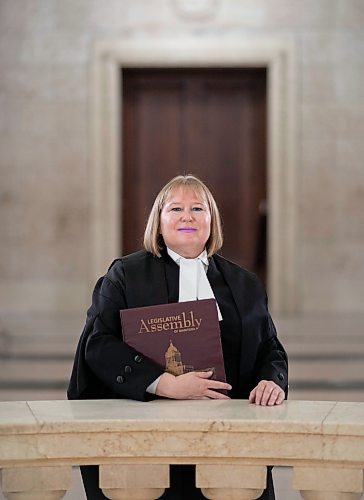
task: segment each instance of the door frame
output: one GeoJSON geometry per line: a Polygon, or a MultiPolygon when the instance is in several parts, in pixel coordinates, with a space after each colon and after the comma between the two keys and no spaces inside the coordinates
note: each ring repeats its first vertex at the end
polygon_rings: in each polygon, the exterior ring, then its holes
{"type": "Polygon", "coordinates": [[[94,47],[91,65],[91,154],[92,162],[91,185],[91,253],[90,280],[93,284],[96,278],[103,274],[111,261],[120,255],[121,201],[120,191],[122,184],[122,161],[121,157],[122,137],[121,108],[122,68],[175,67],[187,68],[200,67],[267,67],[267,103],[268,107],[267,132],[267,181],[269,212],[267,242],[267,284],[271,309],[278,314],[299,312],[297,264],[297,211],[298,189],[296,181],[296,150],[297,132],[296,99],[297,85],[295,56],[296,50],[292,40],[252,37],[245,39],[222,41],[218,39],[171,39],[127,41],[121,39],[97,42],[94,47]]]}

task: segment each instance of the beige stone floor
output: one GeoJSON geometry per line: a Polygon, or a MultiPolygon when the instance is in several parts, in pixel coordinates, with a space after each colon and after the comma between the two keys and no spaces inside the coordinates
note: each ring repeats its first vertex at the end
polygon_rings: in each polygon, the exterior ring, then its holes
{"type": "MultiPolygon", "coordinates": [[[[290,399],[317,400],[364,401],[364,316],[330,316],[275,318],[280,337],[289,355],[290,365],[290,399]]],[[[67,382],[71,370],[72,358],[78,338],[83,326],[83,315],[68,317],[51,315],[15,316],[0,317],[0,401],[25,400],[64,399],[67,382]]],[[[276,467],[274,471],[277,500],[295,500],[302,497],[292,489],[292,472],[290,468],[276,467]]],[[[64,498],[68,500],[84,500],[79,471],[74,468],[74,485],[64,498]]],[[[5,498],[0,494],[0,499],[5,498]]]]}

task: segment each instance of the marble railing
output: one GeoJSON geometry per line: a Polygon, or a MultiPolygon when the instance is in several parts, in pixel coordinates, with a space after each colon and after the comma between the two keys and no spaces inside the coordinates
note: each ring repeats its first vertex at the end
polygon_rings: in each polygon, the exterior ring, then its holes
{"type": "Polygon", "coordinates": [[[8,402],[0,403],[0,463],[3,493],[7,499],[31,499],[44,500],[61,498],[71,486],[71,466],[83,464],[100,464],[99,482],[106,496],[111,499],[157,499],[168,485],[170,463],[196,463],[196,483],[209,499],[256,499],[265,487],[267,465],[293,466],[293,484],[305,499],[336,500],[360,498],[363,491],[364,447],[364,403],[289,401],[278,407],[259,407],[242,400],[220,401],[172,401],[162,400],[146,403],[127,400],[105,400],[101,401],[50,401],[8,402]]]}

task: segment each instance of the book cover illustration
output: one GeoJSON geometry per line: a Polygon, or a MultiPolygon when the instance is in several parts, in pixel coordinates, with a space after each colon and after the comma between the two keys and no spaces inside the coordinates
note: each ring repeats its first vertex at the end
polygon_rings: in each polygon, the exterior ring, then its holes
{"type": "Polygon", "coordinates": [[[166,304],[120,310],[123,340],[128,344],[157,363],[168,372],[176,376],[193,371],[205,371],[212,370],[214,379],[225,382],[226,381],[219,325],[217,314],[216,303],[214,299],[207,299],[195,301],[166,304]]]}

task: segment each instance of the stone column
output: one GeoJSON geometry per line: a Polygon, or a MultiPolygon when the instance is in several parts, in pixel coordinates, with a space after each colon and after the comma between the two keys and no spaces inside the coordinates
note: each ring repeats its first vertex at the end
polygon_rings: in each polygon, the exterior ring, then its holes
{"type": "Polygon", "coordinates": [[[112,500],[154,500],[160,497],[164,492],[165,488],[169,487],[169,464],[158,465],[140,464],[124,464],[122,465],[99,465],[99,486],[107,497],[112,500]]]}
{"type": "Polygon", "coordinates": [[[266,486],[266,480],[267,468],[263,466],[233,465],[225,464],[221,465],[215,464],[200,464],[196,466],[196,486],[202,489],[203,494],[210,500],[253,500],[259,498],[266,486]]]}
{"type": "Polygon", "coordinates": [[[5,468],[1,470],[2,487],[4,496],[9,500],[60,500],[71,486],[72,482],[72,470],[71,466],[48,466],[46,467],[33,467],[5,468]]]}
{"type": "Polygon", "coordinates": [[[357,469],[321,467],[294,467],[293,476],[293,484],[294,488],[300,491],[302,496],[306,500],[358,500],[361,496],[363,492],[363,471],[357,469]]]}

